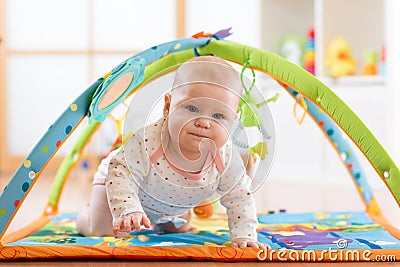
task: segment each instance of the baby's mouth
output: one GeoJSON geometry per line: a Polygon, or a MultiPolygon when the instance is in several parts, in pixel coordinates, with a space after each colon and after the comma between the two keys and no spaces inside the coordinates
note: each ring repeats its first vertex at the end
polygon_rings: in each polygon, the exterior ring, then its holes
{"type": "Polygon", "coordinates": [[[206,136],[198,133],[190,133],[190,134],[200,138],[210,138],[206,136]]]}

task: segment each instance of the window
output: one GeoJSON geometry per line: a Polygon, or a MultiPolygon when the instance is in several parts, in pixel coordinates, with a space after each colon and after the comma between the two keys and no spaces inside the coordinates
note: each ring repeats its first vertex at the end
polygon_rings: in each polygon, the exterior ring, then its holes
{"type": "Polygon", "coordinates": [[[14,171],[39,139],[70,103],[98,78],[104,75],[123,60],[141,50],[156,44],[183,37],[184,33],[184,0],[149,0],[145,1],[119,0],[112,1],[100,0],[0,0],[0,93],[0,171],[14,171]]]}

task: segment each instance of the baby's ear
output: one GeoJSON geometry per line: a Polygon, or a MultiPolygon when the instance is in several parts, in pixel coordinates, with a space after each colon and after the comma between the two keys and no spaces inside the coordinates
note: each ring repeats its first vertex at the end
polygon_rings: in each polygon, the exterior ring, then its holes
{"type": "Polygon", "coordinates": [[[167,118],[169,114],[170,107],[171,101],[171,94],[169,93],[167,93],[164,97],[165,104],[164,105],[163,114],[165,118],[167,118]]]}

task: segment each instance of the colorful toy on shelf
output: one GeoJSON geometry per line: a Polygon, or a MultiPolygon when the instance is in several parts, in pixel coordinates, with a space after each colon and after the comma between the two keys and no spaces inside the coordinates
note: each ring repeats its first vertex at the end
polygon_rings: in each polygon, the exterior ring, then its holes
{"type": "Polygon", "coordinates": [[[386,74],[386,55],[385,46],[382,46],[380,62],[379,70],[379,74],[383,75],[386,74]]]}
{"type": "Polygon", "coordinates": [[[354,75],[356,71],[356,64],[355,60],[351,56],[351,48],[350,46],[343,37],[337,37],[328,45],[328,57],[326,62],[329,67],[329,75],[335,78],[342,76],[354,75]]]}
{"type": "Polygon", "coordinates": [[[303,67],[309,72],[314,75],[315,75],[315,42],[314,29],[312,28],[308,31],[307,36],[307,38],[304,56],[303,59],[303,67]]]}
{"type": "Polygon", "coordinates": [[[377,75],[378,71],[377,67],[378,59],[378,52],[376,51],[367,50],[369,51],[364,51],[363,55],[364,59],[364,65],[362,70],[362,74],[365,75],[377,75]]]}

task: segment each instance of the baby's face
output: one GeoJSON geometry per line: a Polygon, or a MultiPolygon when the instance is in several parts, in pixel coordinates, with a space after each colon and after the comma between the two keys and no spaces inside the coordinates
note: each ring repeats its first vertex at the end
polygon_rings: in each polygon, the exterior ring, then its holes
{"type": "Polygon", "coordinates": [[[170,138],[177,142],[181,151],[184,152],[198,153],[204,145],[206,149],[215,148],[220,148],[226,143],[229,137],[229,133],[233,125],[240,99],[238,95],[226,88],[212,83],[194,82],[175,89],[172,95],[168,119],[168,127],[170,138]]]}

